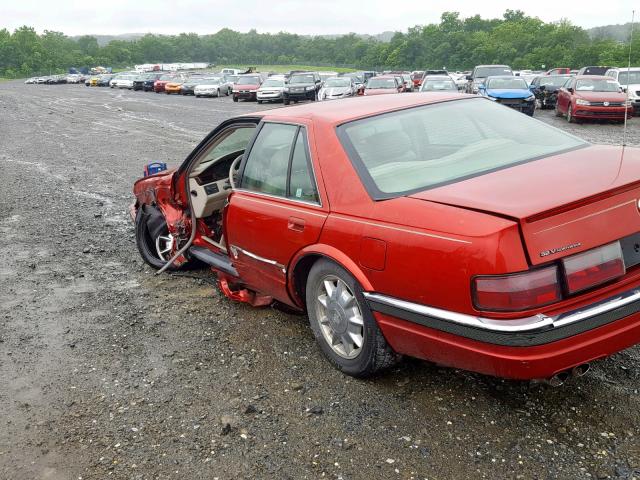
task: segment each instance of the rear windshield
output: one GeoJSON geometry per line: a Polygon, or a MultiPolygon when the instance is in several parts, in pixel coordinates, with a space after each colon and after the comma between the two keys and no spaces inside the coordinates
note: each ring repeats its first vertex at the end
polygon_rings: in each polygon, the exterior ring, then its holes
{"type": "Polygon", "coordinates": [[[376,200],[395,197],[458,181],[546,156],[587,145],[583,140],[513,110],[481,98],[472,98],[417,107],[349,122],[338,127],[338,136],[371,196],[376,200]]]}
{"type": "Polygon", "coordinates": [[[510,78],[489,78],[487,81],[487,88],[492,89],[527,89],[528,87],[526,82],[523,78],[515,77],[510,78]]]}
{"type": "Polygon", "coordinates": [[[397,88],[397,84],[395,79],[391,78],[384,78],[374,77],[369,80],[367,84],[367,88],[372,89],[393,89],[397,88]]]}
{"type": "Polygon", "coordinates": [[[457,90],[457,86],[452,80],[448,79],[428,79],[424,81],[422,89],[424,91],[454,90],[458,91],[457,90]]]}
{"type": "Polygon", "coordinates": [[[581,79],[576,81],[576,91],[599,92],[620,92],[620,87],[619,83],[615,80],[610,78],[604,79],[595,78],[597,79],[581,79]]]}
{"type": "Polygon", "coordinates": [[[241,76],[237,79],[237,83],[241,85],[259,85],[260,81],[259,77],[251,76],[241,76]]]}
{"type": "Polygon", "coordinates": [[[621,71],[618,76],[618,81],[621,85],[636,84],[640,84],[640,71],[631,71],[629,72],[625,71],[621,71]]]}
{"type": "Polygon", "coordinates": [[[572,78],[569,76],[545,76],[540,78],[539,82],[540,86],[552,86],[559,87],[563,86],[566,82],[568,78],[572,78]]]}
{"type": "Polygon", "coordinates": [[[485,78],[491,76],[508,75],[512,75],[512,70],[507,67],[477,67],[474,73],[474,78],[485,78]]]}
{"type": "Polygon", "coordinates": [[[314,83],[315,80],[313,75],[292,75],[289,80],[289,83],[292,84],[314,83]]]}

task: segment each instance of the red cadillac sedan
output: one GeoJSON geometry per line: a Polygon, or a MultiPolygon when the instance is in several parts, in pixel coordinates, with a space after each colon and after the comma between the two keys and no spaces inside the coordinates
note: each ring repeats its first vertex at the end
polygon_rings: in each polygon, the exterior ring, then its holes
{"type": "Polygon", "coordinates": [[[571,373],[584,374],[589,363],[640,342],[640,150],[613,146],[596,146],[478,96],[442,93],[416,95],[387,95],[302,105],[241,116],[223,122],[204,139],[177,169],[139,179],[134,186],[135,201],[131,209],[139,252],[147,263],[160,271],[193,262],[210,266],[226,296],[258,306],[277,301],[307,314],[321,351],[334,366],[349,375],[366,376],[393,363],[404,354],[459,368],[515,379],[549,379],[561,383],[571,373]]]}
{"type": "Polygon", "coordinates": [[[586,119],[607,119],[624,121],[626,115],[629,119],[633,114],[632,103],[627,102],[627,97],[616,80],[606,76],[582,75],[569,78],[562,88],[558,90],[555,110],[557,116],[565,115],[569,123],[586,119]]]}

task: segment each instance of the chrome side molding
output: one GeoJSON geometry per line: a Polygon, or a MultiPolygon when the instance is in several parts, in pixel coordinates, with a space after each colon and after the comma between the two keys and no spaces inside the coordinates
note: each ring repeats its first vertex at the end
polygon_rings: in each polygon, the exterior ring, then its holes
{"type": "Polygon", "coordinates": [[[432,318],[470,327],[496,332],[528,332],[540,330],[546,330],[561,327],[606,313],[635,302],[640,301],[640,290],[634,289],[582,308],[566,312],[553,317],[542,314],[512,319],[496,319],[459,313],[419,304],[372,292],[364,292],[363,294],[367,301],[385,305],[418,315],[432,318]]]}

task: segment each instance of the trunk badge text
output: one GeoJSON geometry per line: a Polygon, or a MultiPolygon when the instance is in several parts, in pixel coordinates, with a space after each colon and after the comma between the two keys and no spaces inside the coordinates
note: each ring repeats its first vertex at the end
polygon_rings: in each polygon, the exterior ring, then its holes
{"type": "Polygon", "coordinates": [[[572,244],[551,249],[540,252],[540,257],[544,257],[558,253],[568,250],[580,247],[583,245],[579,242],[577,242],[572,244]]]}

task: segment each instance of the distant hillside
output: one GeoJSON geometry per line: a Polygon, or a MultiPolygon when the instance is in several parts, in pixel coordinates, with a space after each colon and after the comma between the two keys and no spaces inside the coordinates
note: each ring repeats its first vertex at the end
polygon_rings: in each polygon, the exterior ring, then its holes
{"type": "MultiPolygon", "coordinates": [[[[609,25],[596,27],[587,30],[587,31],[592,39],[613,39],[622,42],[628,42],[631,26],[631,22],[624,24],[609,25]]],[[[634,35],[640,32],[636,23],[634,30],[634,35]]]]}
{"type": "MultiPolygon", "coordinates": [[[[106,46],[111,40],[120,40],[129,41],[136,40],[144,36],[146,33],[124,33],[126,34],[114,35],[90,35],[97,39],[99,46],[106,46]]],[[[373,35],[363,34],[357,34],[356,36],[365,39],[373,39],[385,43],[389,42],[395,33],[391,31],[386,31],[381,33],[373,35]]],[[[333,40],[346,34],[329,34],[325,35],[318,35],[316,36],[333,40]]],[[[310,38],[317,35],[301,35],[303,37],[310,38]]],[[[81,36],[72,36],[69,38],[76,40],[81,36]]]]}
{"type": "MultiPolygon", "coordinates": [[[[90,36],[94,37],[98,40],[98,45],[102,47],[106,45],[113,40],[117,40],[130,41],[138,39],[144,36],[146,33],[124,33],[126,34],[114,35],[105,35],[91,34],[90,36]]],[[[77,40],[81,36],[71,36],[70,39],[77,40]]]]}

